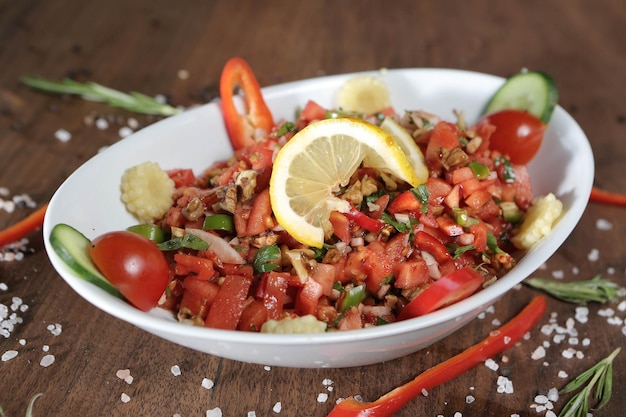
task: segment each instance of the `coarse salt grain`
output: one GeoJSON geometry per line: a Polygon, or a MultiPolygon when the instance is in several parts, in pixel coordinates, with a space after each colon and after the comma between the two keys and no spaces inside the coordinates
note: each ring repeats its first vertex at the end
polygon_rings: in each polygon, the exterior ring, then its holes
{"type": "Polygon", "coordinates": [[[43,367],[48,367],[54,363],[55,359],[54,355],[50,354],[43,356],[40,362],[40,365],[43,367]]]}
{"type": "Polygon", "coordinates": [[[271,367],[269,366],[264,366],[264,370],[269,371],[271,370],[271,367]]]}
{"type": "Polygon", "coordinates": [[[125,393],[122,393],[120,398],[122,403],[128,403],[130,400],[131,399],[130,396],[125,393]]]}
{"type": "Polygon", "coordinates": [[[559,378],[564,379],[569,377],[568,373],[562,370],[560,370],[557,375],[559,378]]]}
{"type": "Polygon", "coordinates": [[[497,371],[499,369],[499,365],[492,359],[487,359],[485,362],[486,367],[493,371],[497,371]]]}
{"type": "Polygon", "coordinates": [[[49,346],[47,345],[43,345],[42,347],[42,351],[47,352],[49,351],[49,346]]]}
{"type": "Polygon", "coordinates": [[[468,395],[465,400],[467,404],[470,404],[474,402],[475,401],[475,397],[474,397],[470,395],[468,395]]]}
{"type": "Polygon", "coordinates": [[[59,336],[62,332],[62,325],[58,323],[54,323],[56,324],[51,324],[47,326],[47,330],[52,334],[55,336],[59,336]]]}
{"type": "Polygon", "coordinates": [[[201,385],[202,387],[206,389],[210,389],[213,388],[214,384],[214,380],[213,382],[212,380],[207,378],[203,378],[201,385]]]}
{"type": "Polygon", "coordinates": [[[0,282],[0,290],[3,291],[7,291],[8,289],[8,285],[6,283],[2,282],[1,284],[0,282]]]}
{"type": "Polygon", "coordinates": [[[599,250],[594,248],[592,249],[591,249],[587,256],[587,258],[590,262],[594,262],[599,260],[599,250]]]}
{"type": "Polygon", "coordinates": [[[319,393],[317,397],[317,402],[322,403],[326,402],[328,399],[328,394],[326,393],[319,393]]]}
{"type": "Polygon", "coordinates": [[[274,413],[280,413],[282,409],[282,405],[281,402],[276,402],[273,407],[272,410],[274,413]]]}
{"type": "Polygon", "coordinates": [[[609,221],[606,219],[600,218],[596,220],[596,227],[598,230],[602,230],[607,231],[605,230],[610,230],[613,228],[613,224],[609,221]]]}
{"type": "Polygon", "coordinates": [[[538,346],[533,352],[531,355],[531,359],[536,360],[538,360],[544,358],[546,354],[545,348],[542,346],[538,346]]]}
{"type": "Polygon", "coordinates": [[[206,411],[206,417],[222,417],[222,410],[218,407],[211,409],[206,411]]]}
{"type": "Polygon", "coordinates": [[[133,132],[133,131],[130,127],[124,126],[119,129],[118,133],[121,138],[124,138],[131,135],[133,132]]]}
{"type": "Polygon", "coordinates": [[[59,129],[54,133],[55,138],[61,142],[67,142],[72,138],[71,133],[64,129],[59,129]]]}
{"type": "Polygon", "coordinates": [[[18,357],[18,351],[14,350],[8,350],[2,354],[1,361],[4,362],[8,361],[15,358],[17,355],[18,357]]]}
{"type": "Polygon", "coordinates": [[[497,380],[497,392],[500,393],[510,394],[514,392],[513,384],[511,380],[504,376],[499,376],[497,380]]]}
{"type": "Polygon", "coordinates": [[[247,416],[248,417],[256,417],[256,412],[254,411],[248,411],[247,416]]]}
{"type": "Polygon", "coordinates": [[[551,275],[552,275],[553,278],[558,279],[563,279],[564,277],[564,271],[560,270],[555,270],[557,271],[553,271],[551,275]]]}
{"type": "Polygon", "coordinates": [[[105,130],[109,127],[109,123],[107,119],[105,118],[100,117],[96,119],[95,124],[96,128],[100,130],[105,130]]]}
{"type": "Polygon", "coordinates": [[[180,376],[181,375],[181,371],[179,366],[177,365],[173,365],[170,370],[171,370],[172,375],[176,376],[180,376]]]}

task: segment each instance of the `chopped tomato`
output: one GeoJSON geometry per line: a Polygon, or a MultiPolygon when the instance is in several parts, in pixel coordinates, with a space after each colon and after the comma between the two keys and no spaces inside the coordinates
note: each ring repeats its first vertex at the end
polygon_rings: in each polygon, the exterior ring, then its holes
{"type": "Polygon", "coordinates": [[[253,300],[245,306],[242,312],[241,317],[237,326],[238,330],[257,332],[261,330],[262,325],[268,320],[268,312],[262,300],[253,300]]]}
{"type": "Polygon", "coordinates": [[[195,175],[191,169],[176,169],[167,171],[168,176],[173,180],[176,188],[192,185],[196,180],[195,175]]]}
{"type": "Polygon", "coordinates": [[[403,212],[415,212],[419,210],[421,206],[421,204],[415,195],[411,190],[408,190],[403,192],[394,198],[391,202],[388,207],[388,211],[393,214],[403,212]]]}
{"type": "Polygon", "coordinates": [[[489,139],[489,143],[490,149],[498,151],[507,156],[515,164],[526,164],[531,161],[538,151],[542,143],[545,130],[547,126],[537,117],[525,111],[513,109],[506,109],[486,116],[485,120],[495,128],[489,139]]]}
{"type": "Polygon", "coordinates": [[[413,288],[425,284],[430,280],[428,267],[426,263],[423,259],[417,259],[396,264],[393,269],[393,271],[395,278],[394,287],[405,289],[408,288],[413,288]]]}
{"type": "Polygon", "coordinates": [[[269,187],[257,195],[253,203],[247,223],[246,228],[246,236],[254,236],[262,233],[266,230],[274,226],[274,222],[273,220],[269,192],[269,187]]]}
{"type": "Polygon", "coordinates": [[[246,300],[249,289],[252,283],[252,279],[250,277],[234,275],[227,275],[224,280],[209,310],[204,325],[208,327],[221,329],[234,330],[236,329],[246,304],[246,300]]]}
{"type": "Polygon", "coordinates": [[[322,120],[326,118],[327,110],[320,105],[316,102],[312,100],[309,100],[301,112],[300,117],[308,123],[318,120],[322,120]]]}
{"type": "Polygon", "coordinates": [[[176,253],[174,256],[174,261],[176,262],[175,273],[182,276],[193,274],[194,278],[198,280],[209,280],[215,276],[215,272],[213,266],[213,262],[209,259],[182,253],[176,253]]]}

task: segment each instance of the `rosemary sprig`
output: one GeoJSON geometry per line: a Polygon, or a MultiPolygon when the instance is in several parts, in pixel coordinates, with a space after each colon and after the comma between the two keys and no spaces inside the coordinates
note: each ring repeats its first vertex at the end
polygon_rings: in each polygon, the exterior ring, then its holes
{"type": "Polygon", "coordinates": [[[581,390],[568,401],[561,411],[558,417],[585,417],[589,414],[590,406],[589,402],[594,386],[597,384],[593,398],[596,403],[593,409],[600,409],[607,404],[610,399],[612,391],[612,364],[614,359],[621,350],[618,346],[610,355],[582,373],[564,387],[559,394],[566,394],[574,391],[585,385],[581,390]]]}
{"type": "Polygon", "coordinates": [[[28,86],[35,89],[50,93],[79,95],[84,99],[91,101],[104,102],[111,106],[125,109],[133,112],[153,115],[170,116],[180,113],[180,110],[167,104],[161,103],[149,96],[136,92],[126,93],[92,82],[81,83],[67,78],[60,82],[52,81],[37,77],[24,77],[21,81],[28,86]]]}
{"type": "MultiPolygon", "coordinates": [[[[25,415],[25,417],[32,417],[32,413],[35,400],[44,394],[42,393],[36,393],[31,399],[28,405],[25,415]]],[[[0,417],[6,417],[6,415],[3,410],[1,406],[0,408],[0,417]]]]}
{"type": "Polygon", "coordinates": [[[566,302],[584,305],[590,302],[596,302],[603,303],[616,300],[620,294],[620,287],[615,283],[609,280],[603,279],[598,275],[589,280],[584,280],[568,282],[562,282],[553,280],[538,278],[530,278],[525,280],[524,284],[543,291],[554,297],[566,302]]]}

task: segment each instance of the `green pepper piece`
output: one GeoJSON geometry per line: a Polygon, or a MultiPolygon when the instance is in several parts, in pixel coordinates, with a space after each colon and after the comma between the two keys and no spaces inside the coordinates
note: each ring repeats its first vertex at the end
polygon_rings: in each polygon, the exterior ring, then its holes
{"type": "Polygon", "coordinates": [[[226,214],[215,214],[206,217],[203,226],[203,230],[219,230],[231,232],[234,230],[234,224],[232,215],[226,214]]]}
{"type": "Polygon", "coordinates": [[[362,285],[356,286],[349,289],[343,294],[343,298],[340,300],[339,305],[340,312],[342,313],[350,309],[351,307],[356,306],[364,300],[366,295],[365,286],[363,283],[362,285]]]}
{"type": "Polygon", "coordinates": [[[489,170],[487,166],[481,163],[474,161],[471,162],[467,164],[472,170],[477,179],[484,179],[488,177],[489,175],[489,170]]]}
{"type": "Polygon", "coordinates": [[[165,241],[167,237],[165,231],[157,225],[153,224],[137,224],[127,228],[128,231],[138,234],[156,243],[161,243],[165,241]]]}

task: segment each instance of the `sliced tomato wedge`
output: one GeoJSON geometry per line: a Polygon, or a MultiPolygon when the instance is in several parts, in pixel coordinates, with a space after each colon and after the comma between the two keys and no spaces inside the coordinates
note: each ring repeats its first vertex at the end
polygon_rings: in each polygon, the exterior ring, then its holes
{"type": "Polygon", "coordinates": [[[423,315],[466,298],[478,290],[483,285],[483,277],[476,271],[468,267],[464,267],[448,274],[436,281],[404,307],[398,317],[399,321],[423,315]]]}

